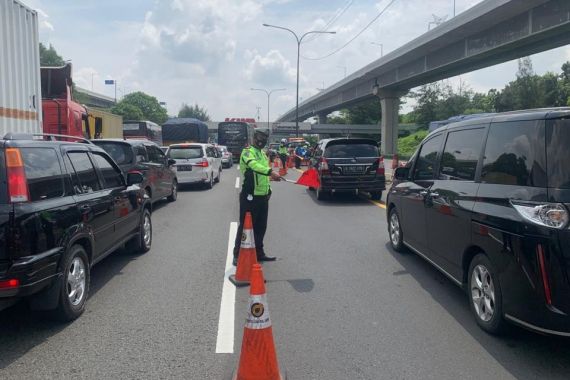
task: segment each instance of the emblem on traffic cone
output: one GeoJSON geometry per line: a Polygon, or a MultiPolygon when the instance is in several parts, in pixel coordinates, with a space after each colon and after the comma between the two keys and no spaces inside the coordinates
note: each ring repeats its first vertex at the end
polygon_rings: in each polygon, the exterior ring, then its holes
{"type": "Polygon", "coordinates": [[[248,305],[248,315],[245,325],[238,368],[232,379],[237,380],[286,380],[286,377],[282,376],[279,369],[273,336],[272,327],[261,265],[254,264],[251,275],[250,299],[248,305]]]}
{"type": "Polygon", "coordinates": [[[257,263],[257,259],[252,222],[252,217],[250,212],[247,211],[243,222],[243,229],[236,271],[235,275],[230,275],[229,280],[237,287],[249,286],[252,266],[257,263]]]}

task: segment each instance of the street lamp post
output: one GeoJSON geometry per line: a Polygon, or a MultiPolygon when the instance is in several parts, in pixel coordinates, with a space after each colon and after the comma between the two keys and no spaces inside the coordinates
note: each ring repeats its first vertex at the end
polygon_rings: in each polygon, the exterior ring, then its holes
{"type": "Polygon", "coordinates": [[[249,90],[254,91],[258,91],[265,92],[267,96],[267,118],[268,134],[271,135],[270,120],[270,97],[273,92],[281,91],[285,91],[287,89],[282,88],[269,90],[256,88],[252,88],[249,90]]]}
{"type": "Polygon", "coordinates": [[[284,27],[267,24],[264,23],[263,26],[275,28],[285,30],[293,34],[297,42],[298,47],[297,56],[296,91],[296,116],[295,120],[296,130],[296,137],[299,137],[299,77],[300,55],[300,48],[302,40],[309,34],[337,34],[333,31],[310,31],[305,33],[299,38],[295,32],[290,29],[284,27]]]}

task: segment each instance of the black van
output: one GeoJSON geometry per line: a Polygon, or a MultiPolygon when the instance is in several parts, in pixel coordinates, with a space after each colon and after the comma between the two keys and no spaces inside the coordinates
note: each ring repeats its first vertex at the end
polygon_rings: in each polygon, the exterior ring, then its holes
{"type": "Polygon", "coordinates": [[[66,136],[63,141],[40,141],[29,135],[9,135],[0,140],[0,311],[24,297],[29,298],[32,308],[39,310],[52,310],[57,318],[67,321],[77,318],[84,310],[89,291],[90,268],[111,253],[126,244],[140,253],[150,251],[152,240],[151,205],[140,187],[143,177],[141,173],[133,172],[124,176],[118,166],[104,150],[92,144],[69,142],[78,138],[66,136]]]}
{"type": "Polygon", "coordinates": [[[406,167],[396,169],[394,181],[387,198],[388,231],[392,247],[398,251],[408,248],[420,255],[467,291],[471,309],[479,326],[491,333],[500,333],[506,321],[540,332],[570,337],[570,225],[570,108],[553,108],[503,113],[451,124],[429,134],[406,167]]]}

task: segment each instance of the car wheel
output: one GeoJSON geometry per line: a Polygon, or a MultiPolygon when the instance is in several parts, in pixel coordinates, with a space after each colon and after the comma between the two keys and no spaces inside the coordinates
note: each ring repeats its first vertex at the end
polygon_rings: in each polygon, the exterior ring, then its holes
{"type": "Polygon", "coordinates": [[[493,266],[488,257],[483,254],[478,254],[473,259],[469,267],[468,280],[468,294],[470,301],[470,307],[478,325],[484,330],[491,334],[499,334],[504,331],[505,325],[502,308],[502,293],[500,283],[493,266]]]}
{"type": "Polygon", "coordinates": [[[222,169],[220,167],[219,173],[218,171],[218,175],[215,181],[217,183],[219,183],[220,182],[222,169]]]}
{"type": "Polygon", "coordinates": [[[395,207],[391,209],[389,216],[388,231],[391,245],[394,250],[400,252],[404,252],[403,237],[403,233],[400,222],[398,213],[395,207]]]}
{"type": "Polygon", "coordinates": [[[376,201],[380,201],[382,197],[382,191],[375,191],[377,192],[372,192],[370,193],[371,197],[371,199],[376,201]]]}
{"type": "Polygon", "coordinates": [[[169,202],[173,202],[177,200],[177,198],[178,184],[176,180],[173,180],[172,185],[171,191],[171,195],[167,197],[167,199],[169,202]]]}
{"type": "Polygon", "coordinates": [[[88,257],[84,248],[80,245],[73,245],[65,257],[63,276],[61,276],[61,290],[58,305],[53,312],[55,318],[61,321],[68,322],[76,319],[84,312],[86,300],[88,296],[90,279],[90,271],[88,257]]]}
{"type": "Polygon", "coordinates": [[[208,189],[212,189],[214,184],[213,176],[213,172],[210,176],[209,180],[206,184],[206,188],[208,189]]]}
{"type": "Polygon", "coordinates": [[[152,223],[151,214],[149,210],[145,208],[140,222],[139,229],[139,234],[130,241],[128,245],[128,249],[136,253],[144,253],[148,252],[151,248],[152,242],[152,223]]]}
{"type": "Polygon", "coordinates": [[[327,199],[328,194],[325,192],[319,187],[320,188],[316,188],[316,198],[321,201],[327,199]]]}

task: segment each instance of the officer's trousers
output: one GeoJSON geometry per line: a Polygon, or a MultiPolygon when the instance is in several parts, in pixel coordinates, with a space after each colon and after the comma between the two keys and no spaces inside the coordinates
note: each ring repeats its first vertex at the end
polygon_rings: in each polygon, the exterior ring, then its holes
{"type": "Polygon", "coordinates": [[[242,192],[239,198],[240,202],[240,222],[235,240],[234,253],[234,257],[238,257],[240,247],[244,221],[246,212],[249,211],[252,215],[254,235],[257,257],[261,257],[265,255],[263,242],[267,227],[268,213],[268,204],[270,196],[253,196],[253,200],[247,200],[247,195],[242,192]]]}

